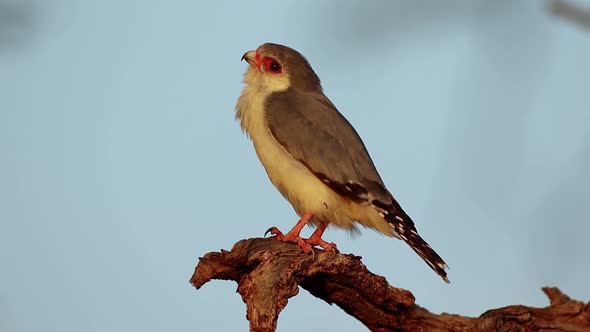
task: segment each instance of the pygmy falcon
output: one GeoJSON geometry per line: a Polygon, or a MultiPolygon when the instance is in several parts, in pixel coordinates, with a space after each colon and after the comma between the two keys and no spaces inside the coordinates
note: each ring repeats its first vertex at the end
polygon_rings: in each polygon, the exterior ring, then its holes
{"type": "Polygon", "coordinates": [[[246,52],[241,59],[250,64],[244,78],[245,86],[237,103],[236,116],[243,130],[252,140],[255,150],[271,181],[285,198],[289,201],[300,218],[295,227],[285,234],[273,227],[268,230],[279,240],[296,243],[308,254],[314,245],[329,251],[336,251],[335,244],[326,242],[321,238],[327,226],[331,225],[352,231],[357,231],[357,224],[373,229],[382,234],[405,241],[445,282],[449,282],[446,271],[447,265],[439,255],[418,234],[413,222],[385,186],[363,142],[353,127],[324,94],[318,77],[304,56],[294,49],[279,44],[265,43],[254,50],[246,52]],[[317,228],[307,240],[300,237],[300,232],[305,225],[311,221],[317,228]]]}

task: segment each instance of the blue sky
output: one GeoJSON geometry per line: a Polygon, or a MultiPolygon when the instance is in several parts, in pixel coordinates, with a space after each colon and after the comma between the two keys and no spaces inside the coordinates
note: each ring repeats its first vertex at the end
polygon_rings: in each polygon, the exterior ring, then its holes
{"type": "MultiPolygon", "coordinates": [[[[250,144],[233,118],[246,65],[238,60],[244,52],[268,41],[290,45],[305,54],[322,80],[325,92],[361,134],[386,184],[416,222],[419,231],[449,264],[451,285],[446,285],[403,243],[366,230],[358,239],[337,230],[326,231],[325,238],[338,244],[341,251],[360,255],[370,270],[386,277],[391,284],[411,290],[421,305],[433,311],[475,316],[490,308],[513,304],[545,306],[548,302],[539,287],[556,285],[573,298],[588,301],[590,209],[590,120],[588,87],[590,83],[590,32],[549,14],[541,1],[501,2],[456,0],[444,4],[427,1],[322,2],[316,1],[261,2],[200,1],[26,1],[2,0],[0,8],[15,10],[1,18],[5,33],[0,36],[0,244],[0,331],[13,331],[246,330],[245,308],[233,282],[216,281],[196,292],[188,282],[199,255],[230,246],[240,239],[259,236],[271,225],[289,229],[298,218],[268,180],[250,144]]],[[[301,291],[279,317],[279,331],[328,328],[343,331],[363,331],[364,327],[337,307],[328,305],[301,291]]]]}

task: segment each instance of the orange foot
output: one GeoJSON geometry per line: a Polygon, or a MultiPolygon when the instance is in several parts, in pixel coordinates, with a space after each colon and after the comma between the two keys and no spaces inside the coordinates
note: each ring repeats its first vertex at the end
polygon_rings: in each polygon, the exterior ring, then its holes
{"type": "Polygon", "coordinates": [[[326,251],[337,253],[338,251],[336,244],[327,242],[322,239],[321,237],[323,234],[327,226],[327,224],[321,224],[312,235],[311,237],[305,240],[304,239],[305,243],[312,247],[314,246],[318,246],[325,250],[326,251]]]}
{"type": "Polygon", "coordinates": [[[271,233],[279,241],[294,243],[298,244],[301,249],[308,254],[313,252],[311,245],[306,243],[304,239],[300,237],[300,233],[302,229],[312,217],[312,213],[306,212],[300,219],[297,223],[287,234],[283,234],[277,227],[272,227],[267,230],[264,234],[271,233]]]}
{"type": "Polygon", "coordinates": [[[296,243],[306,253],[313,253],[312,247],[318,246],[327,251],[337,253],[338,250],[335,244],[324,241],[321,237],[326,229],[327,224],[321,224],[312,235],[309,239],[304,239],[299,236],[302,229],[313,216],[310,212],[306,212],[297,223],[287,234],[283,234],[277,227],[272,227],[267,230],[264,235],[271,233],[277,240],[285,242],[296,243]]]}

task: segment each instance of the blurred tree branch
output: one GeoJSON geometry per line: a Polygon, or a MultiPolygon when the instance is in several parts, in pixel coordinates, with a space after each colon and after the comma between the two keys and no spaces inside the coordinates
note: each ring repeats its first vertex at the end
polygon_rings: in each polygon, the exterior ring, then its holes
{"type": "Polygon", "coordinates": [[[247,306],[247,317],[251,331],[275,331],[279,313],[287,304],[290,297],[297,295],[300,286],[315,296],[331,304],[335,303],[346,312],[359,320],[372,331],[538,331],[542,330],[561,331],[590,331],[590,303],[586,304],[571,299],[556,288],[543,288],[551,303],[547,308],[537,308],[515,305],[487,311],[477,318],[448,314],[434,314],[415,304],[415,299],[411,292],[390,286],[384,277],[373,274],[362,264],[361,257],[348,254],[334,254],[316,250],[315,257],[302,253],[298,246],[271,239],[254,238],[237,242],[231,251],[211,252],[201,258],[190,281],[197,289],[213,279],[232,280],[238,282],[238,291],[247,306]]]}
{"type": "Polygon", "coordinates": [[[11,0],[13,1],[0,0],[0,50],[4,48],[14,48],[22,45],[23,42],[28,40],[31,38],[33,21],[32,14],[33,10],[32,5],[29,1],[25,1],[11,0]]]}
{"type": "Polygon", "coordinates": [[[550,3],[549,8],[552,14],[566,19],[569,21],[574,23],[587,29],[590,29],[590,9],[585,9],[578,5],[569,2],[565,0],[552,0],[550,3]]]}

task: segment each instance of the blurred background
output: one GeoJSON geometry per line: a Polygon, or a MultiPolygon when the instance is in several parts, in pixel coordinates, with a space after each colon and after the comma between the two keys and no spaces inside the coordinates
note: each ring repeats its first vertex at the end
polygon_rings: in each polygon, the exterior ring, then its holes
{"type": "MultiPolygon", "coordinates": [[[[208,251],[228,249],[239,239],[261,236],[271,224],[287,230],[298,218],[271,184],[233,115],[247,65],[239,60],[243,53],[269,41],[290,45],[306,55],[321,78],[327,95],[357,128],[390,190],[414,219],[421,234],[450,265],[450,286],[443,283],[404,243],[367,231],[356,239],[339,230],[327,231],[325,239],[336,242],[342,252],[360,255],[370,270],[386,277],[391,284],[412,290],[419,304],[433,311],[477,316],[488,309],[514,304],[545,306],[549,303],[539,287],[556,286],[575,299],[590,300],[590,222],[590,1],[409,0],[405,1],[128,1],[0,0],[0,331],[165,331],[247,331],[244,306],[233,282],[215,281],[196,291],[188,282],[198,258],[208,251]]],[[[279,331],[364,331],[364,327],[337,307],[330,306],[303,291],[291,301],[279,318],[279,331]]]]}

